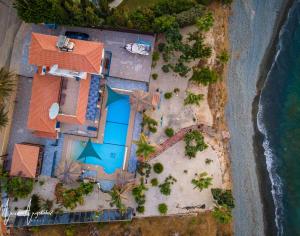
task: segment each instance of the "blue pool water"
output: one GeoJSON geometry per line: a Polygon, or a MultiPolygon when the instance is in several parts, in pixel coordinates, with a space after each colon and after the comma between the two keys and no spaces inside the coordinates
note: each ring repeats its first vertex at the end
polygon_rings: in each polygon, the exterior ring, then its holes
{"type": "MultiPolygon", "coordinates": [[[[114,173],[118,168],[122,168],[124,158],[126,142],[128,125],[130,113],[130,109],[129,96],[125,97],[109,105],[107,109],[107,115],[104,134],[104,140],[103,144],[92,143],[94,148],[101,158],[101,160],[97,158],[93,157],[88,157],[83,163],[102,166],[106,174],[110,174],[114,173]]],[[[83,150],[87,142],[75,141],[75,145],[73,145],[72,156],[76,160],[83,150]]]]}

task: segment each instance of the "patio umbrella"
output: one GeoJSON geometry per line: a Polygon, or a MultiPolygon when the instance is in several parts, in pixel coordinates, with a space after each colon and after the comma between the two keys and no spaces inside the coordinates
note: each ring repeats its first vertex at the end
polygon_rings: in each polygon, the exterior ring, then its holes
{"type": "Polygon", "coordinates": [[[92,143],[90,137],[84,149],[77,159],[78,160],[85,160],[82,162],[86,162],[86,158],[89,157],[94,157],[101,160],[102,159],[99,155],[95,150],[92,143]]]}
{"type": "Polygon", "coordinates": [[[134,90],[130,96],[130,103],[137,111],[141,111],[146,110],[152,107],[151,98],[150,93],[140,90],[134,90]]]}
{"type": "Polygon", "coordinates": [[[76,163],[73,161],[69,160],[65,160],[65,162],[61,165],[58,168],[56,174],[57,172],[57,178],[61,181],[66,184],[70,184],[75,182],[81,173],[80,170],[80,166],[76,163]]]}

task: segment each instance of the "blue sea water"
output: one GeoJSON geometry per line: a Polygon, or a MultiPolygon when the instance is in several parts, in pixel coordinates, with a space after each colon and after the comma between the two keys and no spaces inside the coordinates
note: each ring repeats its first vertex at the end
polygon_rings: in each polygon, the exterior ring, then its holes
{"type": "Polygon", "coordinates": [[[263,146],[265,151],[266,162],[272,185],[272,193],[275,206],[275,221],[278,231],[278,235],[289,235],[293,236],[300,235],[300,1],[296,0],[292,8],[291,8],[286,22],[281,30],[276,57],[269,73],[260,97],[258,117],[258,127],[264,136],[263,146]]]}

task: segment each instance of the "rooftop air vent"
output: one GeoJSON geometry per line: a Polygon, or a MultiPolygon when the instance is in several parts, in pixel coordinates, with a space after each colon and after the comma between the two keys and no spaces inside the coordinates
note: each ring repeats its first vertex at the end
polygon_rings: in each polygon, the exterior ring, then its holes
{"type": "Polygon", "coordinates": [[[73,50],[75,46],[76,45],[72,42],[70,42],[70,39],[63,35],[59,35],[56,45],[58,49],[59,48],[62,51],[73,51],[73,50]]]}

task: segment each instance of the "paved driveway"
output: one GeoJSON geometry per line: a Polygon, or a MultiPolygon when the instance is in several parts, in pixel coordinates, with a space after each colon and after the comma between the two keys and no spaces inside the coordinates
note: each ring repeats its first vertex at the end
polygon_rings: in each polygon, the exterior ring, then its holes
{"type": "Polygon", "coordinates": [[[37,32],[55,35],[64,34],[65,30],[83,32],[90,34],[90,40],[103,42],[105,46],[105,50],[108,50],[112,52],[112,57],[110,71],[110,76],[145,82],[149,82],[151,70],[152,55],[147,56],[135,55],[128,52],[123,48],[126,43],[133,42],[140,39],[140,40],[149,41],[154,45],[154,36],[113,31],[86,28],[72,27],[59,27],[55,30],[51,30],[42,25],[23,24],[19,32],[18,33],[13,55],[14,68],[20,75],[31,77],[33,74],[33,67],[28,65],[28,52],[31,36],[31,32],[37,32]]]}

